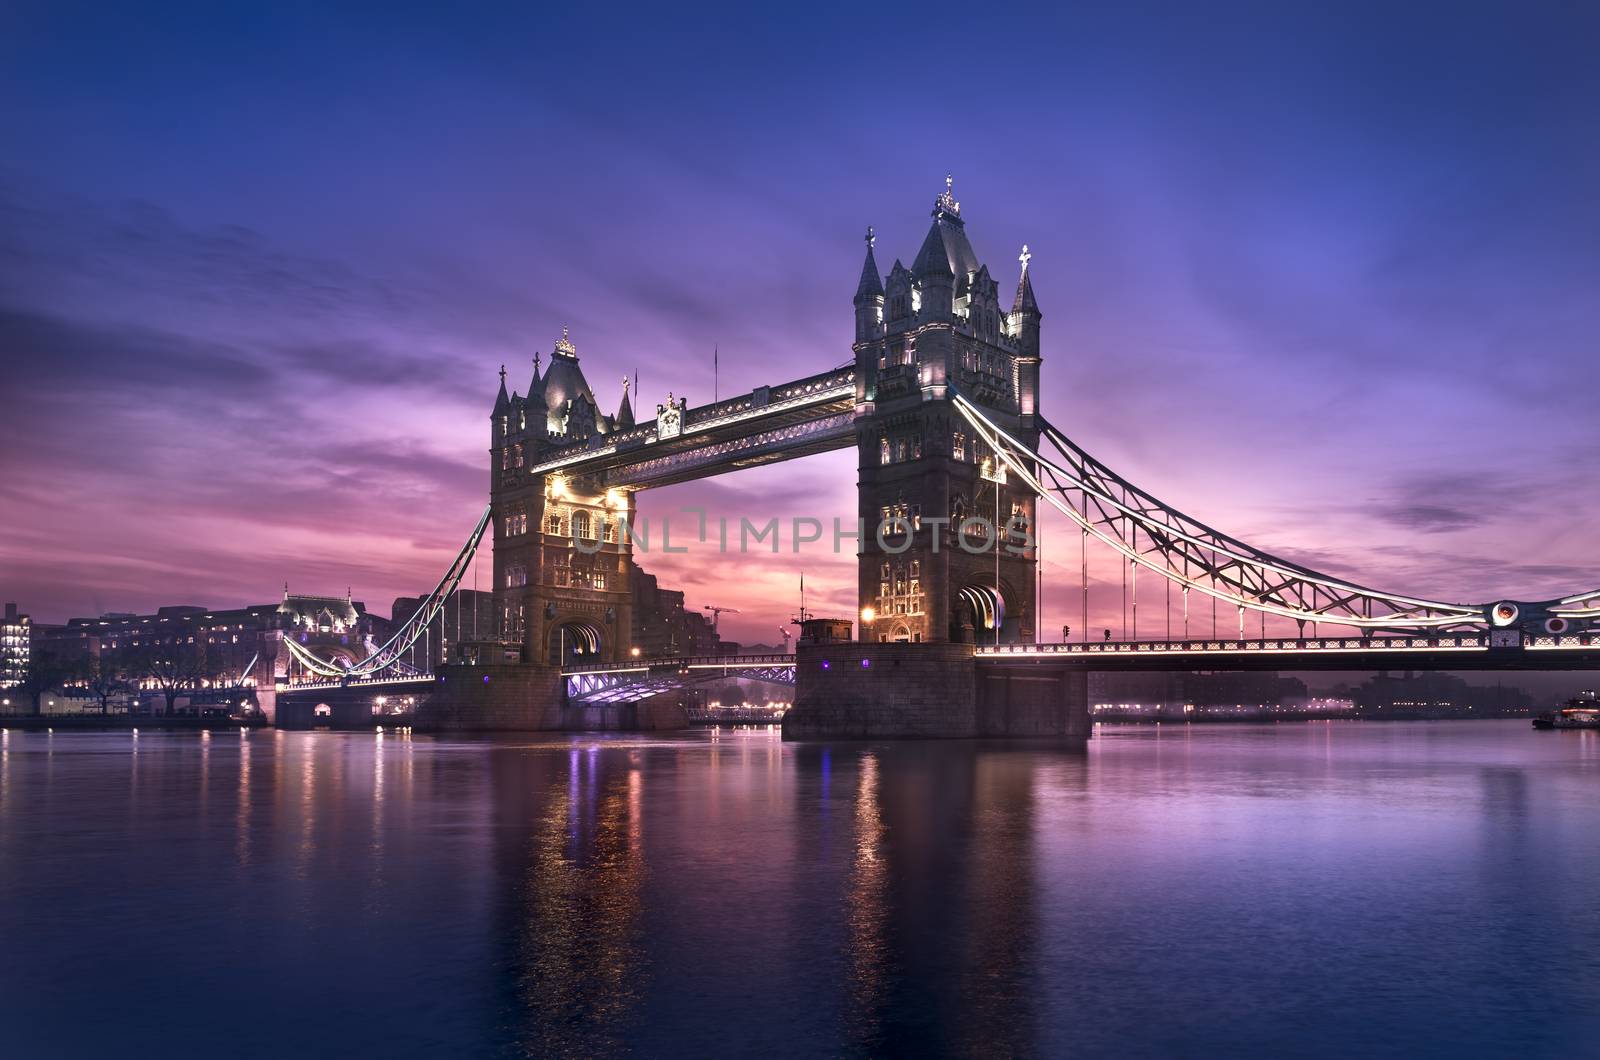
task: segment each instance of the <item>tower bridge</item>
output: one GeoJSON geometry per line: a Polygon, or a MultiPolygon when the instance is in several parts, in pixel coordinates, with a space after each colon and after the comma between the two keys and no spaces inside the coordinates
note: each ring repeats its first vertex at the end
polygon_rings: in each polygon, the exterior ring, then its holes
{"type": "Polygon", "coordinates": [[[490,500],[462,551],[410,622],[361,661],[301,659],[307,673],[346,689],[393,674],[403,654],[454,589],[483,538],[491,539],[498,628],[496,643],[462,646],[458,667],[482,669],[440,677],[458,690],[523,680],[531,697],[559,696],[568,707],[647,700],[653,692],[682,687],[694,664],[681,659],[639,664],[632,654],[628,566],[639,491],[854,446],[858,457],[857,515],[864,526],[891,528],[887,536],[863,534],[858,555],[858,599],[864,621],[848,643],[836,633],[803,639],[794,656],[760,664],[797,687],[787,735],[969,735],[985,733],[1087,737],[1086,673],[1094,669],[1585,669],[1600,665],[1600,589],[1538,601],[1451,602],[1374,589],[1269,554],[1168,506],[1108,468],[1045,418],[1040,402],[1041,318],[1024,246],[1009,304],[970,240],[949,180],[913,261],[880,271],[871,228],[854,299],[853,359],[838,367],[696,407],[674,394],[638,419],[626,378],[615,413],[602,411],[565,328],[546,367],[537,355],[526,388],[507,389],[505,368],[490,416],[490,500]],[[1081,557],[1082,642],[1047,644],[1039,628],[1037,518],[1042,503],[1073,524],[1081,557]],[[1118,641],[1088,639],[1087,575],[1090,546],[1117,557],[1132,591],[1134,631],[1118,641]],[[1139,573],[1167,601],[1168,636],[1138,639],[1139,573]],[[995,530],[988,549],[963,548],[978,519],[995,530]],[[1191,610],[1210,615],[1210,636],[1191,635],[1191,610]],[[1171,632],[1174,596],[1183,616],[1179,636],[1171,632]]]}

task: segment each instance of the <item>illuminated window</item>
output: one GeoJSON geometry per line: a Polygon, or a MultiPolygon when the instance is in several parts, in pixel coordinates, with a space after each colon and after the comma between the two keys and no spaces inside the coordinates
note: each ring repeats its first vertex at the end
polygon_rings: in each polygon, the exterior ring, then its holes
{"type": "Polygon", "coordinates": [[[966,436],[961,432],[954,432],[952,439],[952,445],[951,454],[954,459],[962,461],[966,460],[966,436]]]}

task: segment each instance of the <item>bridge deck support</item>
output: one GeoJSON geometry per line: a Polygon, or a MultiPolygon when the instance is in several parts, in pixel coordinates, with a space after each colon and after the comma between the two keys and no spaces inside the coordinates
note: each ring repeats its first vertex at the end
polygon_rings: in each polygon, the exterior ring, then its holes
{"type": "Polygon", "coordinates": [[[676,695],[665,695],[630,703],[568,704],[563,693],[563,677],[558,667],[516,663],[452,664],[438,667],[434,687],[419,710],[415,726],[420,731],[633,731],[681,728],[688,724],[683,708],[676,695]]]}
{"type": "Polygon", "coordinates": [[[492,663],[488,664],[448,664],[437,668],[434,688],[418,712],[415,728],[424,731],[531,731],[563,729],[561,678],[559,668],[519,663],[492,663]]]}
{"type": "Polygon", "coordinates": [[[1086,674],[979,666],[971,645],[954,644],[841,642],[798,647],[795,703],[782,722],[785,739],[843,738],[848,739],[912,738],[1045,737],[1081,744],[1090,737],[1086,674]]]}

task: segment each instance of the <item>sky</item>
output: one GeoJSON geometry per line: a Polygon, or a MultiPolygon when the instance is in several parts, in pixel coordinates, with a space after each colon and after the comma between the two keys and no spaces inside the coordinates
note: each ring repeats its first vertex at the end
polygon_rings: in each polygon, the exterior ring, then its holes
{"type": "MultiPolygon", "coordinates": [[[[488,419],[502,362],[518,390],[566,325],[603,407],[637,371],[641,402],[711,398],[714,346],[724,395],[847,362],[865,226],[876,226],[879,264],[913,258],[948,171],[976,250],[1009,290],[1024,241],[1043,318],[1043,412],[1054,424],[1142,488],[1251,543],[1386,590],[1458,600],[1538,599],[1600,585],[1593,467],[1600,448],[1600,137],[1595,136],[1600,8],[1569,3],[908,5],[100,5],[14,0],[0,9],[0,588],[40,621],[182,603],[220,607],[350,589],[377,610],[431,587],[486,503],[488,419]]],[[[694,607],[725,605],[724,635],[771,643],[791,613],[802,566],[814,609],[854,612],[853,556],[690,556],[640,556],[694,607]]],[[[690,504],[735,516],[852,515],[855,455],[847,451],[644,494],[640,510],[659,518],[690,504]]],[[[1046,628],[1077,619],[1077,556],[1045,521],[1046,628]]],[[[1121,600],[1111,560],[1095,560],[1091,626],[1112,625],[1121,600]]]]}

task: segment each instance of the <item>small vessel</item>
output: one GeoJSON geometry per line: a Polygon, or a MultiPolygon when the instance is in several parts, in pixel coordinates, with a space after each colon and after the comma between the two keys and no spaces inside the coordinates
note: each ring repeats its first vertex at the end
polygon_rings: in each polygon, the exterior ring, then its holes
{"type": "Polygon", "coordinates": [[[1534,717],[1532,723],[1534,728],[1543,730],[1558,729],[1600,729],[1600,698],[1594,690],[1584,690],[1556,710],[1540,713],[1534,717]]]}

